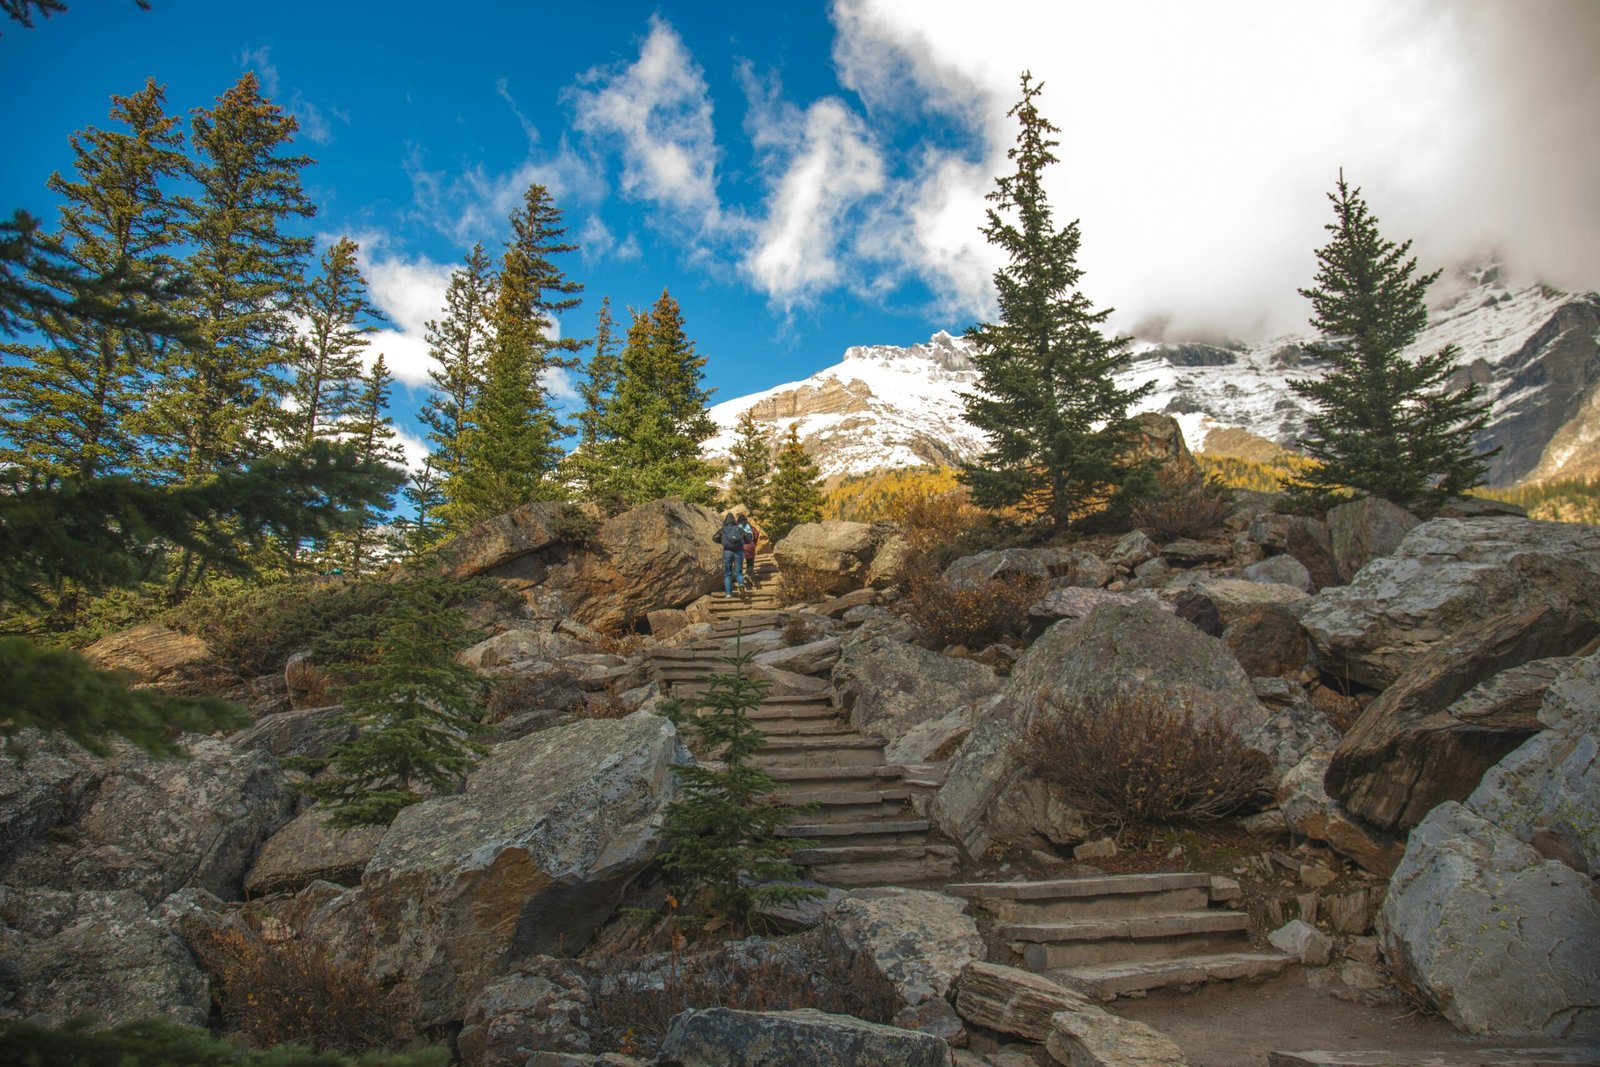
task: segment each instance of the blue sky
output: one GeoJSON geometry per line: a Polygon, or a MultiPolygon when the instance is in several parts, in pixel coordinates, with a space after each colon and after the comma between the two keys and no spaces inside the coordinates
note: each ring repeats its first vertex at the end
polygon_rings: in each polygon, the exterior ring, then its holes
{"type": "Polygon", "coordinates": [[[566,265],[587,298],[562,331],[587,336],[602,295],[617,309],[651,304],[664,286],[679,299],[719,400],[806,376],[856,344],[910,344],[988,313],[994,256],[978,234],[984,200],[1013,132],[1005,116],[1024,66],[1047,81],[1044,109],[1065,131],[1050,189],[1061,216],[1082,218],[1089,295],[1118,309],[1115,325],[1150,335],[1240,335],[1296,328],[1306,316],[1294,289],[1308,282],[1334,175],[1343,165],[1396,237],[1416,237],[1427,266],[1495,252],[1524,272],[1573,289],[1600,285],[1600,174],[1593,133],[1600,125],[1600,7],[1589,0],[1361,0],[1316,6],[1263,0],[1082,2],[838,0],[832,3],[471,4],[156,1],[149,13],[124,0],[70,0],[70,10],[30,30],[0,25],[0,86],[10,114],[0,205],[51,215],[45,177],[68,163],[68,134],[106,121],[109,94],[131,92],[153,75],[177,112],[210,102],[248,68],[301,123],[320,238],[349,234],[362,243],[373,293],[392,321],[378,342],[409,386],[396,399],[403,420],[421,399],[422,335],[450,269],[475,240],[499,250],[508,213],[530,180],[550,186],[583,250],[566,265]]]}

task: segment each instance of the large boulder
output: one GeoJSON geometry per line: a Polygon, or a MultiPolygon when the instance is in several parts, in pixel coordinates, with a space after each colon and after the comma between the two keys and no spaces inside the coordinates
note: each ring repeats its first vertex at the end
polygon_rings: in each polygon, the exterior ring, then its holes
{"type": "Polygon", "coordinates": [[[1123,1018],[1098,1007],[1088,1007],[1080,1010],[1058,1012],[1052,1018],[1052,1029],[1045,1042],[1046,1048],[1052,1059],[1065,1067],[1187,1067],[1188,1062],[1181,1050],[1171,1039],[1146,1024],[1123,1018]]]}
{"type": "Polygon", "coordinates": [[[253,725],[230,736],[227,740],[241,750],[261,750],[281,759],[287,757],[321,757],[327,754],[335,743],[355,738],[356,727],[346,719],[346,709],[341,705],[331,705],[326,707],[284,711],[264,716],[253,725]]]}
{"type": "Polygon", "coordinates": [[[1008,548],[988,550],[956,559],[946,567],[943,577],[950,586],[958,588],[976,588],[996,580],[1036,579],[1043,582],[1070,569],[1072,565],[1072,554],[1053,548],[1008,548]]]}
{"type": "Polygon", "coordinates": [[[420,1024],[437,1025],[460,1017],[469,996],[513,964],[532,955],[579,951],[614,910],[630,882],[657,854],[662,809],[677,795],[674,766],[686,758],[672,723],[646,712],[620,719],[581,721],[500,745],[474,770],[463,793],[425,801],[402,810],[363,874],[360,905],[389,969],[411,981],[420,1024]]]}
{"type": "Polygon", "coordinates": [[[510,576],[500,573],[528,557],[537,555],[561,545],[564,520],[570,506],[559,502],[540,501],[527,503],[484,521],[440,547],[438,557],[442,566],[451,577],[462,579],[481,575],[510,576]]]}
{"type": "Polygon", "coordinates": [[[812,1009],[770,1012],[747,1012],[724,1008],[685,1011],[673,1019],[661,1049],[661,1062],[680,1063],[685,1067],[954,1067],[951,1046],[932,1035],[869,1022],[849,1016],[828,1014],[812,1009]]]}
{"type": "Polygon", "coordinates": [[[6,829],[0,835],[0,872],[12,856],[77,817],[85,801],[100,784],[107,762],[93,758],[76,744],[61,737],[30,729],[15,734],[0,752],[0,825],[6,829]]]}
{"type": "Polygon", "coordinates": [[[927,1031],[952,1040],[962,1033],[961,1023],[946,998],[962,968],[985,955],[985,945],[973,918],[965,913],[964,899],[930,891],[892,887],[854,890],[825,910],[820,928],[824,950],[832,960],[847,960],[889,987],[899,1010],[894,1023],[927,1031]]]}
{"type": "Polygon", "coordinates": [[[990,667],[970,660],[948,657],[905,642],[880,628],[860,629],[843,643],[840,656],[831,673],[842,707],[848,711],[853,725],[863,733],[893,742],[916,727],[985,701],[1000,690],[1003,682],[990,667]]]}
{"type": "Polygon", "coordinates": [[[838,594],[859,588],[865,584],[876,549],[873,526],[864,523],[830,520],[798,525],[772,547],[775,559],[786,579],[802,587],[813,587],[822,594],[838,594]]]}
{"type": "Polygon", "coordinates": [[[1348,583],[1363,566],[1372,559],[1390,555],[1398,548],[1406,533],[1421,522],[1415,515],[1380,497],[1368,496],[1338,505],[1329,510],[1326,517],[1336,566],[1340,581],[1348,583]]]}
{"type": "Polygon", "coordinates": [[[1404,846],[1391,835],[1371,829],[1352,817],[1328,795],[1324,783],[1330,758],[1327,751],[1311,751],[1281,779],[1277,793],[1285,824],[1297,834],[1326,844],[1372,873],[1387,877],[1394,871],[1402,856],[1404,846]]]}
{"type": "Polygon", "coordinates": [[[1283,606],[1270,604],[1258,607],[1230,621],[1221,637],[1247,674],[1253,677],[1298,677],[1303,673],[1308,663],[1310,648],[1305,632],[1292,610],[1283,606]]]}
{"type": "Polygon", "coordinates": [[[1327,673],[1379,690],[1391,685],[1423,655],[1494,615],[1523,612],[1544,606],[1581,616],[1600,617],[1600,527],[1505,518],[1434,519],[1411,530],[1393,555],[1368,562],[1349,586],[1321,592],[1302,616],[1320,664],[1327,673]]]}
{"type": "Polygon", "coordinates": [[[97,640],[83,650],[84,655],[95,667],[123,672],[140,684],[155,685],[188,667],[203,664],[211,658],[212,651],[204,639],[174,630],[162,623],[147,623],[97,640]]]}
{"type": "Polygon", "coordinates": [[[1224,627],[1263,607],[1277,606],[1298,614],[1311,601],[1307,594],[1292,586],[1278,583],[1262,583],[1239,578],[1215,577],[1207,575],[1188,575],[1168,585],[1164,592],[1171,599],[1187,592],[1203,597],[1215,607],[1218,619],[1224,627]]]}
{"type": "Polygon", "coordinates": [[[489,984],[471,1000],[466,1010],[464,1025],[456,1043],[463,1067],[525,1067],[534,1052],[585,1053],[591,1048],[587,1026],[592,1003],[589,987],[580,968],[570,961],[540,956],[519,965],[515,971],[489,984]]]}
{"type": "Polygon", "coordinates": [[[1182,484],[1200,479],[1200,470],[1187,445],[1180,424],[1170,415],[1157,412],[1146,412],[1134,416],[1130,421],[1127,438],[1128,446],[1123,458],[1125,463],[1153,463],[1160,476],[1174,484],[1182,484]]]}
{"type": "Polygon", "coordinates": [[[270,837],[260,849],[244,880],[244,891],[252,897],[273,893],[293,893],[318,880],[343,885],[356,885],[386,833],[384,827],[370,826],[340,830],[325,824],[326,813],[314,807],[307,809],[270,837]]]}
{"type": "Polygon", "coordinates": [[[1331,536],[1325,523],[1308,517],[1265,511],[1253,513],[1246,531],[1246,538],[1271,554],[1286,554],[1298,561],[1306,569],[1313,591],[1338,583],[1338,573],[1333,554],[1331,536]]]}
{"type": "Polygon", "coordinates": [[[1595,1039],[1600,1036],[1600,905],[1590,878],[1559,862],[1542,858],[1538,852],[1460,803],[1448,802],[1433,810],[1412,832],[1405,856],[1392,879],[1378,918],[1378,931],[1388,960],[1426,1000],[1462,1030],[1482,1034],[1595,1039]]]}
{"type": "Polygon", "coordinates": [[[96,785],[81,796],[68,831],[23,843],[0,872],[9,883],[67,890],[132,890],[153,905],[181,888],[199,887],[227,900],[239,897],[243,876],[259,846],[293,815],[294,798],[282,770],[271,756],[261,750],[242,750],[211,738],[187,737],[187,758],[158,759],[125,745],[114,758],[96,762],[96,785]]]}
{"type": "Polygon", "coordinates": [[[159,919],[140,895],[131,891],[74,891],[0,886],[0,960],[0,1015],[58,1026],[72,1018],[90,1016],[106,1026],[155,1018],[192,1026],[205,1026],[210,1008],[210,985],[181,939],[159,919]]]}
{"type": "Polygon", "coordinates": [[[1377,699],[1345,735],[1333,756],[1327,780],[1328,791],[1356,815],[1385,830],[1404,830],[1416,825],[1433,807],[1446,800],[1464,800],[1477,785],[1484,772],[1540,728],[1537,717],[1540,678],[1547,687],[1553,671],[1523,671],[1486,690],[1478,687],[1503,672],[1543,658],[1573,653],[1600,632],[1600,621],[1569,608],[1538,607],[1515,614],[1492,616],[1435,645],[1377,699]]]}

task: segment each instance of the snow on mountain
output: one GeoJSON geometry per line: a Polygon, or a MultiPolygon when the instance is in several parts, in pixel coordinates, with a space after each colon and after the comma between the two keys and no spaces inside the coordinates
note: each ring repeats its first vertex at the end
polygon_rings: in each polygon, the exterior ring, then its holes
{"type": "MultiPolygon", "coordinates": [[[[1485,447],[1504,446],[1490,471],[1491,484],[1570,473],[1572,463],[1600,453],[1600,430],[1589,425],[1600,411],[1600,298],[1575,296],[1537,285],[1509,286],[1493,266],[1467,269],[1439,282],[1432,295],[1429,325],[1412,352],[1433,352],[1450,343],[1458,347],[1459,380],[1480,382],[1494,407],[1485,447]]],[[[908,346],[858,346],[847,349],[841,362],[802,380],[724,402],[710,410],[720,432],[706,446],[713,456],[727,456],[739,415],[749,409],[775,442],[794,423],[825,475],[859,474],[881,469],[968,461],[982,453],[983,436],[963,419],[961,393],[977,387],[968,341],[940,330],[927,343],[908,346]]],[[[1117,381],[1126,388],[1151,382],[1153,388],[1134,410],[1167,412],[1178,420],[1191,447],[1203,451],[1210,431],[1236,427],[1289,447],[1304,426],[1306,406],[1288,387],[1289,380],[1319,374],[1321,364],[1304,349],[1310,332],[1253,342],[1197,343],[1137,342],[1117,381]]]]}

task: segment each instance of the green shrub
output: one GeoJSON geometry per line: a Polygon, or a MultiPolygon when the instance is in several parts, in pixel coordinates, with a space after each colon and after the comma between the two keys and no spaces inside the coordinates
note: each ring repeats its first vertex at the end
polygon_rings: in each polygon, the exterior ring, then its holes
{"type": "Polygon", "coordinates": [[[148,1020],[97,1030],[80,1023],[54,1029],[20,1022],[0,1024],[0,1067],[442,1067],[449,1062],[448,1049],[436,1048],[406,1053],[375,1052],[355,1057],[333,1052],[319,1052],[291,1044],[264,1050],[244,1049],[205,1031],[160,1020],[148,1020]]]}

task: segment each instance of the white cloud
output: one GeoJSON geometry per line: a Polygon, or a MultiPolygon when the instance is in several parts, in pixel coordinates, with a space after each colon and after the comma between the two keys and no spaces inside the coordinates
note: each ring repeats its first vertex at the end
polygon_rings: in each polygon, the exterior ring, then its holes
{"type": "Polygon", "coordinates": [[[280,88],[280,79],[277,67],[272,62],[270,56],[271,46],[262,46],[258,48],[245,48],[238,59],[238,64],[242,69],[254,71],[261,86],[262,94],[269,99],[276,98],[280,88]]]}
{"type": "Polygon", "coordinates": [[[1059,221],[1082,219],[1084,288],[1100,306],[1117,305],[1117,326],[1166,315],[1175,331],[1250,333],[1303,327],[1308,310],[1295,290],[1309,281],[1331,212],[1324,197],[1342,166],[1393,238],[1415,237],[1425,268],[1497,248],[1561,285],[1590,289],[1600,276],[1600,145],[1592,134],[1600,123],[1600,10],[1589,0],[1554,0],[1538,7],[1425,0],[1405,5],[1368,0],[1316,6],[1256,0],[1202,6],[1185,0],[1068,1],[1053,5],[997,0],[978,7],[954,0],[835,0],[835,55],[842,84],[859,94],[875,127],[910,114],[943,115],[959,121],[878,199],[859,254],[882,261],[887,277],[919,277],[950,310],[981,316],[992,302],[985,279],[995,260],[979,235],[983,203],[1014,137],[1015,121],[1004,117],[1025,67],[1047,85],[1040,109],[1063,129],[1047,188],[1059,221]]]}
{"type": "Polygon", "coordinates": [[[718,155],[712,120],[713,107],[704,75],[671,25],[654,15],[637,60],[624,66],[591,69],[570,93],[575,109],[574,127],[602,144],[616,147],[622,158],[621,190],[629,198],[651,201],[695,222],[702,231],[712,231],[722,222],[716,175],[718,155]]]}
{"type": "Polygon", "coordinates": [[[433,366],[425,336],[425,324],[442,313],[446,291],[453,266],[435,263],[424,257],[384,256],[383,251],[385,241],[382,235],[367,234],[357,237],[360,244],[359,263],[368,283],[371,299],[389,321],[389,325],[369,337],[368,360],[382,352],[396,380],[412,386],[428,384],[427,371],[433,366]]]}
{"type": "Polygon", "coordinates": [[[581,397],[577,392],[572,372],[560,367],[548,367],[540,375],[540,382],[559,404],[566,405],[581,403],[581,397]]]}
{"type": "MultiPolygon", "coordinates": [[[[238,58],[239,67],[255,72],[260,83],[262,95],[269,100],[280,104],[286,112],[296,119],[300,132],[318,145],[329,145],[334,139],[332,126],[324,112],[297,88],[291,92],[286,102],[278,100],[282,84],[280,72],[271,59],[271,47],[265,45],[258,48],[246,48],[238,58]]],[[[330,109],[335,117],[345,124],[349,122],[349,115],[336,109],[330,109]]]]}
{"type": "Polygon", "coordinates": [[[426,221],[463,245],[481,241],[488,247],[494,245],[494,235],[505,232],[510,214],[521,206],[528,187],[536,183],[545,186],[559,206],[600,200],[605,194],[605,181],[590,163],[563,143],[553,155],[538,155],[530,143],[530,154],[522,163],[506,172],[491,172],[480,163],[470,164],[454,175],[427,167],[422,149],[412,145],[404,166],[412,185],[414,206],[426,221]]]}
{"type": "Polygon", "coordinates": [[[778,150],[772,165],[776,172],[765,220],[757,225],[754,244],[741,263],[744,271],[762,291],[787,310],[846,280],[841,244],[845,221],[856,204],[883,189],[886,182],[882,157],[863,121],[837,98],[823,98],[803,112],[770,101],[753,107],[750,125],[753,141],[759,146],[793,145],[791,150],[778,150]]]}
{"type": "Polygon", "coordinates": [[[607,259],[614,259],[625,262],[639,259],[642,251],[635,235],[629,232],[620,242],[599,215],[589,215],[577,237],[581,255],[587,263],[607,259]]]}
{"type": "Polygon", "coordinates": [[[396,440],[402,451],[404,464],[407,470],[414,474],[421,471],[429,454],[429,449],[424,441],[406,429],[395,426],[396,440]]]}

